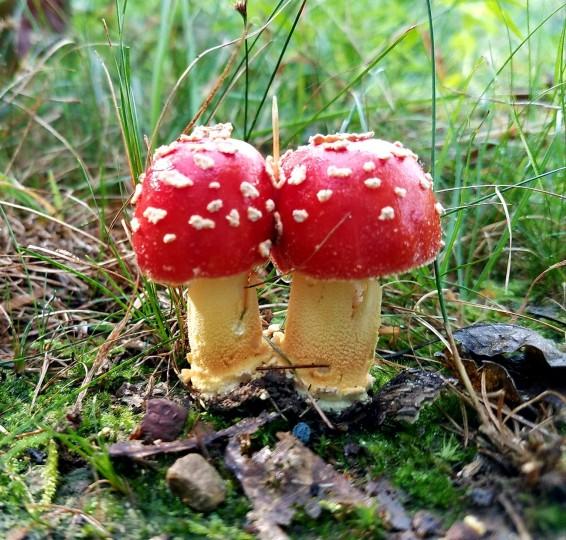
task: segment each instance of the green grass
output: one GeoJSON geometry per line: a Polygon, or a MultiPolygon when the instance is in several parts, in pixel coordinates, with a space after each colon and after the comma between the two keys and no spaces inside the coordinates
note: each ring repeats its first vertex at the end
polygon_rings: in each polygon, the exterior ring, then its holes
{"type": "MultiPolygon", "coordinates": [[[[13,70],[9,32],[0,34],[0,339],[0,532],[23,523],[32,526],[31,538],[66,528],[72,516],[55,517],[33,506],[45,496],[56,504],[75,506],[93,518],[72,530],[76,537],[147,537],[165,532],[176,538],[249,538],[244,526],[248,503],[229,473],[229,501],[217,512],[205,517],[184,508],[166,489],[163,478],[168,459],[157,460],[156,469],[111,464],[105,451],[109,438],[126,438],[140,418],[112,395],[123,382],[156,379],[180,392],[175,372],[185,363],[184,309],[181,293],[139,279],[121,221],[131,217],[127,199],[147,160],[147,149],[174,139],[194,117],[238,45],[236,60],[199,121],[234,123],[236,136],[248,139],[266,154],[271,153],[270,97],[277,94],[284,151],[318,132],[374,130],[377,137],[404,141],[434,174],[436,191],[448,211],[443,219],[445,247],[438,260],[438,284],[430,267],[385,282],[383,325],[399,327],[398,335],[381,337],[378,350],[384,355],[413,347],[421,365],[437,370],[439,343],[421,346],[436,338],[424,321],[441,330],[441,307],[434,289],[444,286],[446,316],[454,327],[485,321],[516,321],[560,342],[564,328],[518,311],[526,297],[533,304],[564,308],[565,204],[566,182],[565,8],[560,0],[517,1],[505,0],[415,2],[257,1],[248,4],[249,37],[245,46],[239,45],[244,22],[229,2],[156,1],[148,5],[117,0],[115,4],[99,1],[74,3],[66,42],[45,34],[37,39],[17,72],[13,70]],[[130,318],[117,342],[108,350],[106,368],[90,382],[78,430],[70,427],[65,415],[78,397],[84,377],[109,335],[129,311],[130,318]],[[28,474],[37,469],[27,452],[33,448],[48,452],[59,473],[53,497],[46,490],[30,493],[28,474]],[[104,479],[83,499],[67,493],[73,474],[82,474],[86,483],[104,479]],[[57,459],[48,440],[57,440],[57,459]]],[[[473,458],[475,446],[465,447],[435,407],[415,425],[323,437],[313,445],[321,456],[347,471],[356,468],[343,457],[343,444],[351,440],[363,446],[363,474],[384,475],[408,494],[410,508],[433,508],[449,522],[467,512],[466,492],[454,482],[456,470],[473,458]]],[[[378,539],[384,530],[375,515],[360,511],[345,515],[327,510],[316,523],[302,514],[289,533],[302,539],[311,528],[321,537],[347,538],[350,531],[378,539]]],[[[288,285],[270,267],[259,292],[263,312],[280,324],[285,319],[288,285]]],[[[527,524],[550,536],[565,526],[552,501],[527,497],[523,503],[527,524]]],[[[387,381],[401,365],[378,367],[376,387],[387,381]]],[[[200,417],[220,427],[226,419],[203,412],[200,417]]],[[[274,432],[266,428],[255,442],[274,442],[274,432]]],[[[444,404],[455,419],[461,420],[457,403],[444,404]]]]}

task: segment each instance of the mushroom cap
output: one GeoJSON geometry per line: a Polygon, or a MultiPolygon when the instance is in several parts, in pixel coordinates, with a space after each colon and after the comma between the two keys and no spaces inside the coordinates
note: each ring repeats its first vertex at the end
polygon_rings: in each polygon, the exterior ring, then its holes
{"type": "Polygon", "coordinates": [[[231,128],[230,124],[220,124],[209,128],[199,127],[189,136],[183,134],[175,142],[157,149],[150,165],[142,176],[132,199],[136,207],[131,224],[133,245],[140,269],[153,281],[174,285],[183,284],[196,277],[205,278],[225,277],[247,271],[269,256],[273,227],[274,189],[263,158],[259,152],[246,142],[230,138],[231,128]]]}
{"type": "Polygon", "coordinates": [[[440,204],[436,202],[432,187],[432,178],[422,170],[416,155],[397,142],[393,143],[373,138],[373,133],[355,134],[316,135],[310,139],[309,144],[282,155],[281,166],[285,179],[277,194],[277,212],[276,216],[278,235],[272,254],[279,269],[284,272],[295,270],[319,279],[362,279],[398,273],[423,265],[433,260],[441,247],[440,204]]]}

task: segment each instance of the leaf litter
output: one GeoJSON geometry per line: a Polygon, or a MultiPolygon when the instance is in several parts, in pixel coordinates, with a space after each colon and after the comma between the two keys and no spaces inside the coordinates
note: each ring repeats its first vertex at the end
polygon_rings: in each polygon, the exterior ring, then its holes
{"type": "Polygon", "coordinates": [[[248,458],[241,450],[246,446],[246,441],[239,437],[233,437],[226,447],[225,460],[226,464],[239,480],[246,495],[252,503],[253,509],[247,516],[262,540],[288,538],[281,527],[290,525],[298,509],[302,508],[309,517],[318,518],[322,512],[324,506],[330,504],[349,507],[358,506],[371,506],[371,499],[331,466],[315,454],[289,433],[277,433],[279,440],[273,449],[266,446],[248,458]]]}

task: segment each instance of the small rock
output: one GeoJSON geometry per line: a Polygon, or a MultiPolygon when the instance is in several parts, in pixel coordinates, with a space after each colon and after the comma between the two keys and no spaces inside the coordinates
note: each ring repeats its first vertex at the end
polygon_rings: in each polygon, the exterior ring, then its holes
{"type": "Polygon", "coordinates": [[[306,444],[309,442],[311,435],[311,428],[307,423],[303,422],[299,422],[294,426],[292,430],[292,434],[300,441],[304,444],[306,444]]]}
{"type": "Polygon", "coordinates": [[[168,469],[166,477],[169,487],[185,504],[198,511],[206,512],[214,509],[224,501],[226,495],[224,482],[215,468],[208,463],[200,454],[193,453],[180,458],[168,469]]]}
{"type": "Polygon", "coordinates": [[[79,467],[72,470],[68,473],[62,476],[62,481],[57,491],[58,496],[64,499],[66,503],[70,502],[66,499],[71,497],[73,501],[84,493],[95,480],[91,468],[86,466],[84,467],[79,467]]]}
{"type": "Polygon", "coordinates": [[[23,527],[18,527],[11,529],[7,532],[6,540],[26,540],[30,531],[29,527],[21,526],[23,527]]]}
{"type": "Polygon", "coordinates": [[[133,438],[140,438],[148,442],[152,442],[156,440],[167,441],[174,441],[182,431],[188,414],[187,409],[169,399],[148,399],[146,413],[140,425],[133,438]]]}
{"type": "Polygon", "coordinates": [[[427,538],[435,535],[439,535],[442,525],[439,519],[427,511],[417,511],[412,520],[412,527],[419,538],[427,538]]]}
{"type": "Polygon", "coordinates": [[[443,540],[479,540],[483,537],[475,529],[465,523],[461,522],[455,522],[446,533],[443,540]]]}
{"type": "Polygon", "coordinates": [[[35,448],[28,448],[27,450],[26,448],[26,453],[30,458],[30,459],[34,464],[41,465],[45,464],[46,459],[47,457],[47,453],[43,451],[39,450],[35,448]]]}
{"type": "Polygon", "coordinates": [[[463,521],[466,525],[476,531],[481,538],[486,534],[487,530],[485,524],[474,515],[466,515],[463,521]]]}
{"type": "Polygon", "coordinates": [[[404,532],[395,533],[389,536],[388,535],[389,540],[419,540],[419,537],[415,535],[415,533],[411,531],[402,531],[404,532]]]}
{"type": "Polygon", "coordinates": [[[122,403],[128,406],[135,412],[139,412],[143,409],[144,395],[146,383],[132,383],[126,382],[120,386],[115,393],[116,398],[122,403]]]}
{"type": "Polygon", "coordinates": [[[344,445],[343,450],[344,456],[347,458],[353,458],[357,457],[361,454],[364,449],[358,444],[353,442],[349,442],[344,445]]]}
{"type": "Polygon", "coordinates": [[[474,505],[481,507],[489,507],[493,503],[495,496],[493,489],[477,487],[471,490],[470,494],[470,498],[474,505]]]}

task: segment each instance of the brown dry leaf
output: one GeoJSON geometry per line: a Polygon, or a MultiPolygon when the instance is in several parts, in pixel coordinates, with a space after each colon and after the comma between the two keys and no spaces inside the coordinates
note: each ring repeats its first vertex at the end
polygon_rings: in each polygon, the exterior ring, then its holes
{"type": "Polygon", "coordinates": [[[512,404],[519,404],[522,400],[520,394],[512,378],[506,368],[499,364],[489,361],[484,361],[479,365],[473,360],[468,360],[462,359],[467,373],[473,386],[476,391],[480,392],[484,383],[486,392],[490,393],[502,390],[504,391],[504,400],[512,404]]]}
{"type": "Polygon", "coordinates": [[[371,506],[371,499],[351,484],[349,480],[315,454],[289,433],[278,433],[279,441],[272,450],[266,446],[250,458],[242,454],[241,441],[237,438],[232,438],[227,446],[225,458],[226,464],[239,480],[245,493],[252,503],[253,508],[248,517],[262,540],[284,539],[288,538],[281,527],[290,524],[298,507],[302,508],[311,517],[316,518],[321,514],[323,502],[349,506],[371,506]]]}
{"type": "Polygon", "coordinates": [[[412,424],[417,421],[422,408],[436,400],[449,382],[439,374],[431,371],[419,369],[407,369],[392,379],[381,388],[374,398],[377,409],[377,424],[382,424],[387,420],[404,421],[412,424]]]}
{"type": "Polygon", "coordinates": [[[566,368],[566,354],[558,349],[553,342],[541,336],[534,331],[520,326],[508,324],[479,324],[454,331],[454,339],[458,344],[463,359],[467,372],[475,389],[481,392],[482,380],[488,393],[504,390],[507,403],[517,404],[525,399],[529,399],[548,389],[562,390],[559,373],[566,368]]]}

